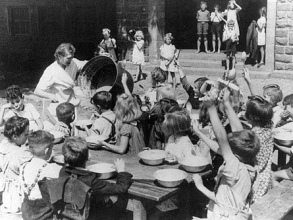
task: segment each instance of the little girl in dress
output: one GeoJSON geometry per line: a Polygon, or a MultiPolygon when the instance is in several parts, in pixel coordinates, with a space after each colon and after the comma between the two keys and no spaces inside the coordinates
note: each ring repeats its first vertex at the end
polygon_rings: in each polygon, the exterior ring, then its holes
{"type": "Polygon", "coordinates": [[[169,72],[172,78],[173,84],[173,88],[177,87],[176,86],[176,81],[175,72],[178,72],[178,68],[176,66],[176,61],[175,61],[178,57],[178,50],[176,50],[175,46],[171,43],[174,38],[173,39],[172,33],[167,33],[164,38],[165,44],[160,47],[161,55],[160,53],[161,61],[160,68],[165,71],[169,72]]]}
{"type": "Polygon", "coordinates": [[[137,65],[137,74],[135,79],[133,80],[136,82],[140,80],[141,79],[142,71],[141,66],[144,65],[144,35],[142,31],[138,30],[137,32],[136,30],[135,36],[134,34],[135,39],[134,43],[133,54],[132,62],[136,65],[137,65]]]}
{"type": "Polygon", "coordinates": [[[198,146],[195,145],[194,146],[189,137],[188,134],[191,129],[191,119],[187,110],[178,108],[174,112],[165,114],[165,119],[162,126],[162,130],[167,138],[169,136],[165,149],[166,152],[169,153],[168,160],[175,156],[174,160],[179,161],[186,158],[197,155],[201,155],[201,151],[198,146]]]}
{"type": "Polygon", "coordinates": [[[258,46],[260,50],[261,58],[260,63],[259,61],[258,67],[264,65],[264,59],[265,49],[266,39],[265,41],[266,35],[265,31],[266,25],[266,8],[264,7],[260,9],[259,14],[260,12],[260,17],[257,22],[258,41],[258,46]]]}
{"type": "Polygon", "coordinates": [[[224,12],[224,13],[222,14],[227,16],[227,21],[232,20],[234,21],[234,25],[235,31],[237,35],[238,38],[240,34],[239,27],[237,19],[237,14],[242,8],[237,4],[235,0],[230,0],[228,4],[227,8],[224,12]]]}

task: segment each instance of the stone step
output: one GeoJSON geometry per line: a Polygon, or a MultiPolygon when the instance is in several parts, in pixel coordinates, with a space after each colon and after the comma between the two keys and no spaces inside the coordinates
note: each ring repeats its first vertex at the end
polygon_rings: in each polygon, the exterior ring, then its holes
{"type": "MultiPolygon", "coordinates": [[[[199,53],[198,54],[196,50],[189,49],[191,50],[186,49],[180,50],[180,54],[179,58],[182,59],[188,59],[205,60],[213,60],[217,61],[221,60],[226,59],[226,57],[225,50],[222,50],[221,53],[205,53],[203,52],[199,53]]],[[[240,51],[236,53],[236,59],[240,61],[241,60],[242,52],[240,52],[240,51]]]]}
{"type": "MultiPolygon", "coordinates": [[[[183,67],[184,73],[187,75],[191,75],[206,76],[206,77],[213,76],[217,76],[221,77],[224,72],[224,68],[214,68],[196,67],[183,67]]],[[[258,71],[250,70],[251,78],[257,78],[262,79],[271,77],[271,75],[269,71],[258,71]]],[[[159,67],[158,66],[157,64],[152,64],[148,63],[142,67],[143,72],[148,73],[150,73],[155,67],[159,67]]],[[[126,65],[126,69],[128,70],[132,70],[130,71],[135,74],[136,66],[129,62],[126,65]]],[[[237,68],[237,73],[240,74],[242,73],[240,68],[237,68]]]]}

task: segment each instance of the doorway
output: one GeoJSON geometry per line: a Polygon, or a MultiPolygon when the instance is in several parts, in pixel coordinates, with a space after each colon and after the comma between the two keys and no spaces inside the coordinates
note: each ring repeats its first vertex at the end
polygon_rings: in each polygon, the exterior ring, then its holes
{"type": "Polygon", "coordinates": [[[177,48],[182,49],[196,49],[196,23],[197,25],[196,19],[197,1],[193,0],[167,0],[165,6],[165,33],[172,33],[174,37],[173,43],[177,48]]]}

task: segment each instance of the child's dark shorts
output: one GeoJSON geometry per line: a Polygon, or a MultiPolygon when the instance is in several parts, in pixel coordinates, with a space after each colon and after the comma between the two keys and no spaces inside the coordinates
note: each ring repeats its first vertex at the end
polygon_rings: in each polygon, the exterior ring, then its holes
{"type": "Polygon", "coordinates": [[[292,167],[288,167],[290,168],[285,169],[285,171],[290,179],[291,180],[293,180],[293,168],[292,167]]]}
{"type": "Polygon", "coordinates": [[[213,22],[211,28],[211,32],[212,34],[218,36],[216,37],[221,37],[223,31],[222,30],[222,24],[219,22],[213,22]]]}
{"type": "Polygon", "coordinates": [[[209,26],[208,22],[198,22],[197,25],[197,34],[200,35],[206,35],[208,34],[208,30],[209,26]]]}
{"type": "Polygon", "coordinates": [[[236,48],[237,43],[235,40],[234,42],[230,39],[226,41],[226,56],[229,57],[235,57],[237,51],[236,48]]]}

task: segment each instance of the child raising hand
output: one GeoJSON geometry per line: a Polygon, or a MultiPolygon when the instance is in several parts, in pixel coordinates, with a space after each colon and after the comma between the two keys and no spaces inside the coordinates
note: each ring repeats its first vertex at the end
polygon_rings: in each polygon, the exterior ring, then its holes
{"type": "Polygon", "coordinates": [[[201,177],[197,173],[192,177],[198,190],[208,197],[210,201],[208,208],[208,219],[248,219],[252,217],[252,214],[249,209],[252,198],[252,187],[256,177],[256,170],[254,167],[254,162],[256,158],[256,155],[260,148],[259,140],[252,131],[245,130],[233,132],[227,136],[224,128],[218,116],[215,101],[218,98],[213,94],[209,92],[203,99],[204,104],[208,110],[213,129],[219,145],[218,153],[220,153],[223,157],[225,162],[220,168],[218,173],[216,186],[214,192],[207,189],[203,184],[201,177]]]}

